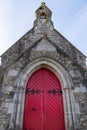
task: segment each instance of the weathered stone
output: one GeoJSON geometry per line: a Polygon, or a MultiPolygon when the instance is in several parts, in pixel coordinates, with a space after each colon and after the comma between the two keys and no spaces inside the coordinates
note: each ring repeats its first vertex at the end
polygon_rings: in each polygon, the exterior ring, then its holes
{"type": "Polygon", "coordinates": [[[51,13],[45,5],[45,13],[47,13],[48,14],[46,19],[40,19],[39,17],[41,13],[42,12],[37,11],[38,14],[36,20],[35,20],[33,28],[27,33],[10,48],[1,56],[2,60],[2,63],[0,67],[0,121],[0,130],[22,130],[24,103],[26,87],[27,82],[33,72],[34,72],[38,69],[44,67],[51,70],[55,73],[55,75],[59,77],[61,84],[63,92],[63,99],[65,119],[66,126],[66,130],[87,130],[87,74],[86,61],[86,57],[58,32],[55,30],[53,24],[51,20],[51,13]]]}
{"type": "Polygon", "coordinates": [[[75,87],[75,92],[83,92],[83,93],[87,91],[86,89],[87,88],[83,86],[81,87],[75,87]]]}
{"type": "Polygon", "coordinates": [[[13,70],[9,70],[8,75],[9,76],[17,76],[18,72],[19,71],[13,70]]]}

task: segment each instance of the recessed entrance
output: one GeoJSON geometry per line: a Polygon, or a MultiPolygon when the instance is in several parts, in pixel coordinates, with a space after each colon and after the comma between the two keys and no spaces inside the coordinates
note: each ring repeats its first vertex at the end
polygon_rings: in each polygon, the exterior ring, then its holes
{"type": "Polygon", "coordinates": [[[26,88],[25,104],[24,111],[23,129],[24,130],[65,130],[64,115],[63,105],[62,92],[61,86],[58,78],[50,71],[47,69],[43,68],[41,69],[40,69],[34,73],[32,75],[29,79],[26,88]]]}

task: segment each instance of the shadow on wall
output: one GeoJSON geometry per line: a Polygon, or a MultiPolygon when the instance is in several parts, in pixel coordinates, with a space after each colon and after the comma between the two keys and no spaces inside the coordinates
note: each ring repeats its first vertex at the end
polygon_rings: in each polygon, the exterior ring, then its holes
{"type": "Polygon", "coordinates": [[[3,71],[1,65],[0,67],[0,88],[2,86],[3,78],[3,71]]]}

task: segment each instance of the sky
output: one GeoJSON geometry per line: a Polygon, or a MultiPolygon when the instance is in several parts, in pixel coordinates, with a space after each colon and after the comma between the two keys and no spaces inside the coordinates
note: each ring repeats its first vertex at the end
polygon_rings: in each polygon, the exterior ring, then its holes
{"type": "MultiPolygon", "coordinates": [[[[87,0],[43,0],[52,12],[52,20],[54,24],[54,28],[58,31],[69,41],[84,54],[87,56],[87,0]]],[[[28,31],[33,27],[33,23],[36,18],[35,17],[35,11],[41,4],[42,0],[0,0],[0,56],[10,47],[19,39],[28,31]]]]}

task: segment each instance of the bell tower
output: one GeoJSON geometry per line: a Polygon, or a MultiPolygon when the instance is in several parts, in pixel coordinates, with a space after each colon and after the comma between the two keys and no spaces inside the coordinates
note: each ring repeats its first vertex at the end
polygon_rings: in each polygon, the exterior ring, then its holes
{"type": "Polygon", "coordinates": [[[44,23],[53,27],[53,22],[51,20],[52,13],[50,9],[48,8],[44,2],[42,2],[40,7],[37,9],[35,13],[36,13],[36,20],[34,22],[34,27],[40,24],[42,25],[42,23],[44,23]]]}

